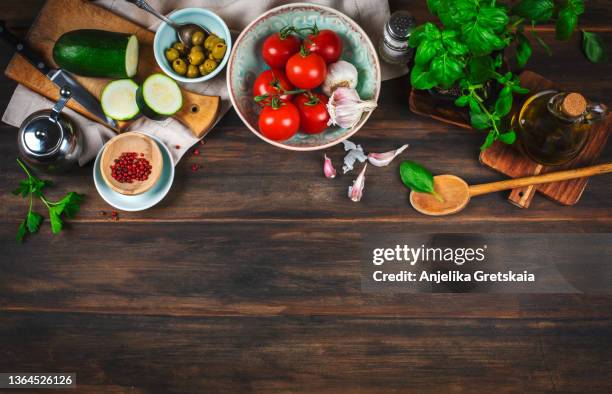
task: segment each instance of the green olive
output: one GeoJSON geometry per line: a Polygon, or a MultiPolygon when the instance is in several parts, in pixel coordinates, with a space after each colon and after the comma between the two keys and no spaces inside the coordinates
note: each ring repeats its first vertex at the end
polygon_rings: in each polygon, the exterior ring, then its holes
{"type": "Polygon", "coordinates": [[[208,74],[215,70],[217,66],[217,64],[214,60],[210,59],[207,59],[202,65],[200,68],[200,72],[202,73],[202,68],[203,68],[205,73],[202,74],[208,74]]]}
{"type": "Polygon", "coordinates": [[[197,46],[192,46],[190,50],[190,54],[192,52],[204,52],[204,50],[202,46],[196,45],[197,46]]]}
{"type": "Polygon", "coordinates": [[[170,62],[172,62],[181,56],[178,50],[174,48],[170,48],[165,51],[165,53],[166,59],[170,62]]]}
{"type": "Polygon", "coordinates": [[[213,34],[211,34],[211,35],[207,37],[204,43],[204,47],[208,50],[211,51],[218,42],[223,42],[223,40],[213,34]]]}
{"type": "Polygon", "coordinates": [[[189,78],[196,78],[199,76],[199,72],[198,67],[192,64],[189,64],[187,68],[186,76],[189,78]]]}
{"type": "Polygon", "coordinates": [[[191,52],[188,57],[188,59],[189,63],[195,66],[197,66],[203,63],[205,58],[204,53],[195,51],[196,52],[191,52]]]}
{"type": "Polygon", "coordinates": [[[172,66],[173,70],[178,74],[181,75],[185,75],[187,71],[187,65],[183,59],[179,58],[173,61],[172,66]]]}
{"type": "Polygon", "coordinates": [[[219,42],[221,43],[217,43],[211,52],[213,59],[218,61],[222,60],[225,54],[227,49],[227,45],[225,43],[219,42]]]}
{"type": "Polygon", "coordinates": [[[192,45],[196,46],[197,44],[198,46],[201,45],[205,40],[205,34],[201,31],[197,31],[195,32],[194,32],[191,38],[192,45]]]}
{"type": "Polygon", "coordinates": [[[187,49],[186,49],[185,45],[180,42],[176,42],[171,46],[175,49],[180,53],[183,54],[185,54],[187,49]]]}

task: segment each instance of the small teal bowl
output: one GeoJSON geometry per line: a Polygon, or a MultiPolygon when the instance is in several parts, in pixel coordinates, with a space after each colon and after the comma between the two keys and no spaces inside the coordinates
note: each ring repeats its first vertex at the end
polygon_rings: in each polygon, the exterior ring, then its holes
{"type": "Polygon", "coordinates": [[[274,8],[261,15],[247,26],[236,40],[227,68],[227,84],[231,101],[238,114],[247,127],[260,138],[273,145],[285,149],[297,151],[308,151],[324,149],[337,144],[353,135],[365,124],[371,113],[364,114],[358,123],[352,128],[331,127],[319,134],[298,133],[287,141],[275,141],[267,138],[258,131],[259,106],[254,102],[252,90],[255,79],[263,71],[269,68],[261,57],[262,44],[269,35],[277,32],[285,26],[290,25],[300,28],[316,24],[319,29],[330,29],[339,34],[343,42],[343,51],[340,58],[353,64],[358,70],[358,81],[357,90],[361,99],[377,101],[380,93],[381,81],[381,68],[375,48],[365,31],[353,20],[335,9],[310,3],[292,3],[274,8]]]}
{"type": "Polygon", "coordinates": [[[173,12],[168,18],[178,23],[194,23],[205,28],[219,37],[225,40],[227,47],[226,54],[215,70],[207,75],[196,78],[187,78],[176,73],[172,70],[171,65],[165,57],[165,50],[171,47],[178,39],[176,33],[167,23],[163,22],[159,27],[155,35],[153,45],[155,58],[160,68],[169,76],[178,81],[186,83],[194,83],[207,81],[213,78],[222,71],[226,64],[230,55],[232,47],[231,36],[229,29],[223,20],[216,14],[206,9],[200,8],[186,8],[173,12]]]}

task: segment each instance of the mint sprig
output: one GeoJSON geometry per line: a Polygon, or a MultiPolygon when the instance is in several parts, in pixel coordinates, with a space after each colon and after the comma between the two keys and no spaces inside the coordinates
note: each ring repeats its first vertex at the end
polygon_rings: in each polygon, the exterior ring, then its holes
{"type": "Polygon", "coordinates": [[[61,231],[63,227],[62,215],[70,218],[74,217],[79,210],[83,195],[73,192],[69,192],[60,200],[56,202],[49,201],[43,194],[43,189],[52,184],[50,181],[39,179],[32,174],[21,160],[17,159],[17,162],[27,176],[26,180],[20,181],[19,186],[13,193],[14,195],[29,199],[28,210],[26,217],[19,225],[16,236],[17,241],[22,242],[28,233],[33,234],[38,231],[43,220],[43,216],[33,210],[34,197],[39,198],[47,208],[49,212],[49,216],[52,232],[55,234],[61,231]]]}

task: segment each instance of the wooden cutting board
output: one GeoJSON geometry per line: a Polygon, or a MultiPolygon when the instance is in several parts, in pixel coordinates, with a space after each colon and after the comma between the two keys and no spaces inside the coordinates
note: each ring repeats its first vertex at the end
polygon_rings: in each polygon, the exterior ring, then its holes
{"type": "MultiPolygon", "coordinates": [[[[138,72],[134,79],[139,83],[152,73],[162,72],[155,60],[153,50],[154,33],[107,10],[83,0],[48,0],[40,12],[27,35],[27,41],[44,59],[49,66],[57,67],[52,58],[52,51],[55,41],[65,32],[80,29],[98,29],[135,34],[138,38],[140,50],[138,72]]],[[[220,105],[220,98],[216,96],[204,96],[182,89],[184,104],[182,110],[173,117],[186,125],[197,137],[202,137],[214,124],[220,105]]],[[[58,87],[50,81],[19,55],[15,55],[4,72],[8,77],[41,94],[52,100],[56,100],[59,96],[58,87]]],[[[102,90],[110,80],[99,78],[80,77],[75,75],[76,79],[95,96],[99,97],[102,90]]],[[[95,121],[99,120],[71,99],[67,106],[95,121]]],[[[123,131],[130,122],[120,122],[118,129],[123,131]]]]}
{"type": "MultiPolygon", "coordinates": [[[[543,166],[533,162],[520,153],[515,147],[496,142],[488,149],[480,154],[481,163],[509,176],[515,178],[562,170],[587,166],[593,164],[600,155],[604,148],[612,125],[612,114],[603,122],[593,125],[590,140],[577,158],[562,166],[551,167],[543,166]]],[[[509,201],[520,207],[528,208],[536,191],[555,201],[565,205],[573,205],[579,200],[587,184],[588,178],[570,180],[521,188],[513,189],[509,196],[509,201]]],[[[440,104],[425,92],[413,90],[410,97],[410,108],[413,112],[430,117],[465,128],[471,128],[468,113],[454,106],[452,101],[440,104]]],[[[531,94],[523,96],[515,96],[513,111],[519,110],[525,100],[531,95],[543,90],[556,88],[552,82],[533,72],[525,71],[520,75],[521,85],[529,89],[531,94]]]]}

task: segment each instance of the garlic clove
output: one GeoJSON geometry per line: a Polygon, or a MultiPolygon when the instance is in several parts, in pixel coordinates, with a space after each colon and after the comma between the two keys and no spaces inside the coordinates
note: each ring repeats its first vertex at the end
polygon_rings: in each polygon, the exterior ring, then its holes
{"type": "Polygon", "coordinates": [[[369,153],[367,157],[369,162],[370,163],[375,166],[380,167],[386,166],[392,162],[395,157],[402,153],[410,145],[406,144],[397,149],[382,153],[369,153]]]}
{"type": "Polygon", "coordinates": [[[356,88],[358,80],[358,71],[354,65],[344,60],[339,60],[338,62],[328,65],[327,71],[327,75],[322,87],[323,92],[328,96],[331,96],[335,89],[340,87],[351,88],[356,88]]]}
{"type": "Polygon", "coordinates": [[[324,162],[323,171],[326,178],[331,179],[335,178],[336,174],[336,171],[330,159],[325,155],[324,156],[324,162]]]}
{"type": "Polygon", "coordinates": [[[356,90],[352,88],[338,87],[332,94],[327,104],[327,108],[330,118],[327,125],[336,125],[342,128],[353,128],[360,120],[364,112],[370,112],[377,107],[376,101],[370,100],[367,101],[361,100],[356,90]]]}
{"type": "Polygon", "coordinates": [[[367,167],[367,162],[358,176],[354,181],[352,186],[349,186],[348,191],[348,196],[351,200],[355,202],[359,202],[363,196],[363,192],[365,185],[365,174],[367,167]]]}

